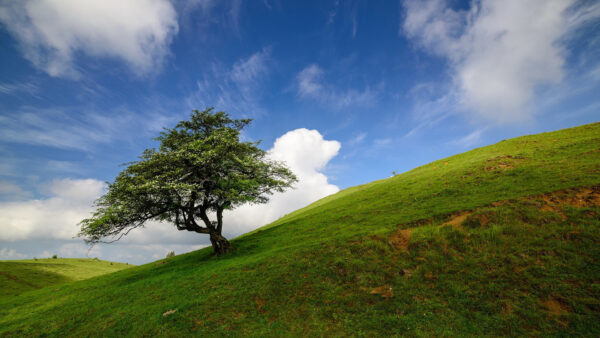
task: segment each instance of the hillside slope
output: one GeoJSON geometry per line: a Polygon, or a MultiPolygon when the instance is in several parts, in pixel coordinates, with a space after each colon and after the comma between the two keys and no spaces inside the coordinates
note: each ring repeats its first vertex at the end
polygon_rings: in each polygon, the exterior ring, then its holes
{"type": "Polygon", "coordinates": [[[272,224],[232,241],[236,251],[223,257],[212,257],[210,248],[83,281],[37,290],[0,301],[0,334],[7,335],[155,335],[182,336],[191,334],[204,335],[390,335],[600,335],[600,123],[548,133],[516,138],[440,160],[391,178],[347,189],[285,216],[272,224]]]}
{"type": "Polygon", "coordinates": [[[0,261],[0,298],[17,295],[27,291],[89,278],[121,270],[133,266],[123,263],[119,263],[90,259],[59,258],[57,259],[43,259],[21,260],[0,261]]]}

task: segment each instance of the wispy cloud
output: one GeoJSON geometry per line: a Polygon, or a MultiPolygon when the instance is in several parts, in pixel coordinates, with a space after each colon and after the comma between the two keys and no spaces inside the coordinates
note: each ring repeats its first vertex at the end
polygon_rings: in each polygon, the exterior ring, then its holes
{"type": "MultiPolygon", "coordinates": [[[[436,97],[432,97],[436,95],[434,94],[424,96],[426,97],[414,96],[415,102],[412,108],[412,115],[417,124],[404,135],[404,137],[410,137],[423,130],[429,129],[447,119],[457,114],[458,112],[459,106],[453,93],[449,92],[444,95],[436,97]]],[[[433,91],[437,93],[437,89],[433,91]]]]}
{"type": "Polygon", "coordinates": [[[463,148],[467,148],[472,147],[480,142],[482,137],[484,133],[488,128],[484,127],[475,130],[468,134],[458,139],[451,142],[451,143],[463,148]]]}
{"type": "Polygon", "coordinates": [[[269,73],[269,68],[266,66],[269,61],[271,52],[270,48],[264,48],[263,50],[252,55],[248,58],[239,60],[233,65],[229,75],[230,79],[235,83],[240,90],[246,94],[249,94],[255,90],[254,88],[260,87],[263,80],[269,73]]]}
{"type": "Polygon", "coordinates": [[[350,146],[356,145],[362,143],[365,139],[367,135],[365,132],[360,132],[354,137],[345,143],[348,144],[350,146]]]}
{"type": "Polygon", "coordinates": [[[570,32],[600,15],[597,5],[578,5],[575,0],[489,1],[473,1],[470,10],[454,10],[446,0],[431,0],[427,1],[404,1],[404,7],[406,15],[400,30],[423,48],[450,61],[454,87],[448,96],[456,99],[457,106],[495,123],[519,122],[531,118],[533,110],[532,106],[537,90],[542,86],[559,84],[564,78],[567,50],[563,40],[570,32]]]}
{"type": "Polygon", "coordinates": [[[0,6],[0,20],[18,41],[25,57],[37,67],[52,76],[78,78],[80,74],[75,59],[79,53],[94,57],[111,57],[125,61],[136,74],[140,75],[152,72],[160,66],[164,57],[169,53],[169,46],[173,37],[178,31],[177,15],[169,0],[150,0],[130,1],[108,0],[92,2],[84,2],[75,0],[53,1],[25,1],[3,2],[0,6]]]}
{"type": "Polygon", "coordinates": [[[13,95],[17,96],[23,93],[28,94],[36,98],[39,98],[39,87],[32,82],[23,82],[19,83],[0,83],[0,93],[7,95],[13,95]]]}
{"type": "Polygon", "coordinates": [[[296,77],[296,86],[298,96],[304,99],[308,99],[313,100],[336,109],[340,109],[352,105],[367,105],[371,103],[376,99],[378,92],[372,90],[368,87],[361,91],[354,89],[340,89],[325,81],[323,69],[316,64],[311,64],[299,72],[296,77]]]}
{"type": "Polygon", "coordinates": [[[373,142],[374,147],[377,148],[382,148],[388,146],[392,143],[393,140],[390,138],[378,138],[380,139],[375,139],[373,142]]]}
{"type": "Polygon", "coordinates": [[[341,1],[337,0],[333,3],[333,8],[329,11],[327,19],[327,24],[330,25],[334,24],[337,21],[341,21],[346,29],[345,28],[345,32],[350,31],[352,38],[355,38],[358,30],[358,19],[360,0],[354,0],[339,2],[341,1]]]}
{"type": "Polygon", "coordinates": [[[166,118],[155,113],[147,114],[143,118],[138,114],[130,110],[121,108],[108,112],[104,111],[100,113],[83,109],[65,108],[40,109],[30,107],[14,112],[7,112],[0,116],[0,142],[9,143],[17,143],[44,146],[65,149],[89,151],[99,144],[108,144],[117,141],[133,142],[140,134],[157,133],[156,121],[165,122],[166,118]]]}
{"type": "Polygon", "coordinates": [[[202,78],[197,81],[197,89],[186,100],[189,109],[200,109],[214,105],[218,109],[227,111],[231,113],[259,115],[265,112],[260,103],[264,84],[271,72],[268,66],[271,56],[271,48],[266,48],[246,58],[240,59],[231,66],[227,67],[219,63],[213,63],[205,72],[202,78]]]}

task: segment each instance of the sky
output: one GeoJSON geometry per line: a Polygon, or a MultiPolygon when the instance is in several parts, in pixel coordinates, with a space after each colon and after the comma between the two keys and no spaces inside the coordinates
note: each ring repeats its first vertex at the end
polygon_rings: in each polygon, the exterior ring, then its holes
{"type": "Polygon", "coordinates": [[[386,1],[168,0],[27,0],[0,2],[0,259],[22,259],[36,257],[90,257],[139,264],[162,258],[171,250],[178,254],[210,245],[207,235],[177,231],[172,225],[151,222],[115,243],[87,247],[77,235],[79,222],[93,211],[92,205],[126,163],[137,159],[144,149],[158,146],[154,139],[162,129],[188,118],[193,109],[217,108],[236,118],[253,118],[252,124],[243,131],[243,139],[256,141],[276,159],[285,161],[300,179],[294,190],[273,196],[267,205],[247,205],[224,214],[224,234],[230,238],[258,228],[298,208],[340,190],[407,171],[432,161],[513,137],[570,127],[600,121],[600,3],[593,1],[561,0],[386,1]]]}

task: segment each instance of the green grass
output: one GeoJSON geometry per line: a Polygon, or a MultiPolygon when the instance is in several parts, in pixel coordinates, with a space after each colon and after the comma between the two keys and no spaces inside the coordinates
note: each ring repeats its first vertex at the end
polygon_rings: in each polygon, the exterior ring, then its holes
{"type": "Polygon", "coordinates": [[[0,300],[0,335],[25,335],[72,336],[92,335],[124,336],[231,336],[300,335],[371,336],[403,335],[414,336],[522,335],[535,336],[600,336],[600,208],[590,200],[580,205],[569,202],[577,198],[577,190],[567,190],[560,205],[548,205],[542,194],[575,187],[598,187],[600,180],[600,123],[565,130],[516,138],[440,160],[396,176],[341,191],[294,212],[269,225],[232,241],[235,251],[222,257],[213,257],[209,248],[87,280],[34,290],[0,300]],[[399,249],[389,242],[402,229],[413,231],[407,250],[399,249]],[[454,226],[445,223],[461,210],[472,212],[464,221],[454,226]]]}
{"type": "Polygon", "coordinates": [[[94,277],[132,267],[124,263],[117,263],[92,259],[59,258],[55,259],[50,258],[46,259],[19,260],[0,261],[0,298],[18,295],[24,292],[41,288],[94,277]]]}

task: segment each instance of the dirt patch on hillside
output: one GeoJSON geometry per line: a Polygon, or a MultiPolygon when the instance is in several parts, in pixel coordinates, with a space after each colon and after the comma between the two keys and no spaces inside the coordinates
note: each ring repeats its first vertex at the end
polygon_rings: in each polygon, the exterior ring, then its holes
{"type": "Polygon", "coordinates": [[[449,220],[443,223],[443,225],[451,225],[453,228],[458,229],[462,228],[462,224],[471,214],[472,216],[472,212],[468,211],[464,211],[466,212],[461,212],[452,216],[449,220]]]}
{"type": "Polygon", "coordinates": [[[561,206],[568,205],[576,207],[589,207],[600,206],[600,184],[599,186],[565,189],[542,195],[530,197],[530,199],[541,199],[544,203],[543,208],[553,210],[561,206]]]}
{"type": "Polygon", "coordinates": [[[407,253],[409,252],[410,239],[412,234],[412,229],[405,229],[395,232],[389,239],[387,243],[395,249],[407,253]]]}
{"type": "Polygon", "coordinates": [[[553,316],[559,316],[564,315],[569,313],[567,305],[554,298],[551,297],[541,302],[543,303],[542,304],[546,309],[549,314],[553,316]]]}
{"type": "Polygon", "coordinates": [[[504,171],[514,169],[517,165],[518,162],[525,159],[522,157],[514,157],[510,155],[505,155],[489,159],[486,162],[488,165],[484,167],[484,171],[488,172],[491,171],[504,171]]]}
{"type": "Polygon", "coordinates": [[[486,172],[489,171],[502,171],[507,170],[514,169],[514,167],[512,164],[508,163],[498,163],[494,166],[483,167],[486,172]]]}
{"type": "Polygon", "coordinates": [[[548,300],[542,301],[542,305],[546,308],[546,312],[562,327],[567,327],[569,323],[564,316],[568,314],[569,310],[567,305],[556,299],[552,298],[548,298],[548,300]]]}

